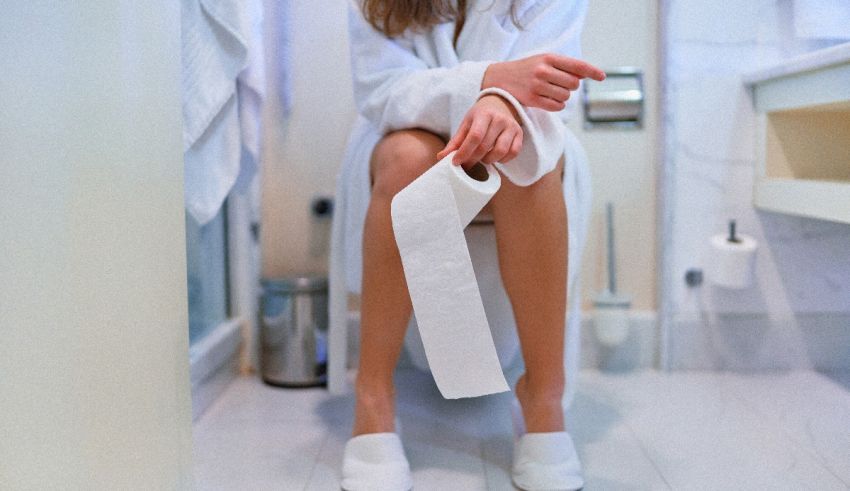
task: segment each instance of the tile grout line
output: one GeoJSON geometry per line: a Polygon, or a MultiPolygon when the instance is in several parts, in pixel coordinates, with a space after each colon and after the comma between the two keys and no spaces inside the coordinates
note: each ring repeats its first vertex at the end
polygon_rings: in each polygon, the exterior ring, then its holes
{"type": "Polygon", "coordinates": [[[668,490],[673,491],[673,488],[662,471],[659,466],[651,456],[644,444],[644,443],[628,421],[624,418],[622,422],[633,436],[637,445],[643,454],[650,463],[666,486],[668,490]]]}
{"type": "MultiPolygon", "coordinates": [[[[631,435],[635,443],[657,474],[669,491],[673,491],[673,488],[657,463],[651,456],[645,444],[629,422],[628,414],[621,414],[622,417],[620,421],[631,435]]],[[[627,409],[625,406],[623,409],[627,409]]]]}
{"type": "Polygon", "coordinates": [[[478,443],[478,455],[481,466],[482,475],[484,479],[485,489],[490,489],[487,468],[485,461],[484,448],[483,439],[477,437],[478,443]]]}
{"type": "Polygon", "coordinates": [[[815,450],[811,450],[787,431],[786,431],[782,425],[775,422],[775,418],[769,415],[764,413],[752,405],[745,399],[736,394],[729,385],[729,379],[733,374],[725,372],[722,376],[722,382],[727,390],[727,394],[738,401],[743,407],[751,411],[756,417],[760,417],[763,420],[770,421],[770,425],[778,430],[780,435],[792,443],[800,450],[807,454],[811,459],[830,475],[846,486],[850,488],[850,483],[846,482],[842,477],[836,474],[821,455],[815,450]]]}
{"type": "Polygon", "coordinates": [[[669,491],[673,491],[674,489],[661,469],[659,465],[651,456],[644,442],[632,426],[627,415],[623,413],[621,421],[631,434],[638,447],[644,456],[649,462],[669,491]]]}
{"type": "Polygon", "coordinates": [[[324,436],[317,452],[313,460],[313,464],[310,470],[308,477],[304,486],[303,491],[307,491],[313,481],[315,472],[317,467],[318,467],[319,461],[331,437],[329,433],[326,432],[324,436]]]}
{"type": "Polygon", "coordinates": [[[217,413],[221,412],[224,401],[237,383],[239,379],[236,379],[229,382],[227,385],[219,394],[206,408],[196,420],[192,422],[193,429],[203,427],[201,426],[212,424],[209,422],[217,419],[216,417],[217,413]]]}
{"type": "MultiPolygon", "coordinates": [[[[786,430],[782,425],[775,422],[775,418],[761,411],[746,400],[730,390],[727,392],[743,406],[752,412],[756,416],[760,417],[764,420],[770,421],[771,426],[779,430],[779,434],[792,443],[800,450],[807,454],[816,463],[845,486],[850,486],[850,483],[846,482],[842,477],[834,473],[832,468],[824,462],[825,459],[815,450],[811,450],[805,445],[786,430]]],[[[728,388],[729,379],[734,374],[728,373],[723,376],[723,382],[728,388]]]]}
{"type": "Polygon", "coordinates": [[[492,489],[491,484],[491,479],[490,474],[488,471],[488,467],[485,452],[485,444],[484,439],[479,436],[477,438],[478,442],[479,454],[479,459],[481,466],[482,474],[484,478],[485,489],[492,489]]]}

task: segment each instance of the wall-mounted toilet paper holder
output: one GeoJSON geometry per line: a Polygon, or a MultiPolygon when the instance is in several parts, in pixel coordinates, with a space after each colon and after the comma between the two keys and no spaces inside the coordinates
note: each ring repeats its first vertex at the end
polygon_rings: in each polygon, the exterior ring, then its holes
{"type": "Polygon", "coordinates": [[[620,67],[606,70],[607,79],[600,83],[586,80],[582,84],[582,103],[584,111],[584,126],[588,129],[604,127],[612,127],[637,129],[642,128],[645,95],[643,85],[643,75],[641,70],[633,67],[620,67]]]}

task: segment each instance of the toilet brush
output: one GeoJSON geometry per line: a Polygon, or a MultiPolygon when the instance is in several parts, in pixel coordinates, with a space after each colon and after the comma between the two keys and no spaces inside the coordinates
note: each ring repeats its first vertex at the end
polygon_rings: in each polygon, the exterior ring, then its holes
{"type": "Polygon", "coordinates": [[[630,298],[617,292],[615,248],[613,214],[613,206],[610,202],[606,204],[607,254],[607,265],[608,281],[607,288],[598,294],[594,301],[594,325],[597,338],[602,345],[610,347],[617,346],[625,340],[629,332],[629,311],[631,304],[630,298]]]}

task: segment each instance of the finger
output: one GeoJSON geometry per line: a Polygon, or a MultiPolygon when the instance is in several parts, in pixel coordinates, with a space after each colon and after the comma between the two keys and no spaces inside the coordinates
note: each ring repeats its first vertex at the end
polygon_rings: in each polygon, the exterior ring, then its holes
{"type": "Polygon", "coordinates": [[[484,163],[491,164],[498,162],[504,162],[510,150],[515,135],[515,131],[503,131],[499,136],[492,149],[481,159],[484,163]]]}
{"type": "Polygon", "coordinates": [[[580,85],[580,81],[579,78],[564,71],[551,67],[549,71],[546,72],[545,76],[545,80],[552,84],[554,84],[569,90],[574,91],[578,89],[580,85]]]}
{"type": "Polygon", "coordinates": [[[477,161],[484,157],[487,153],[493,149],[500,136],[507,128],[507,122],[501,119],[493,119],[488,129],[487,136],[482,141],[476,149],[476,151],[472,156],[477,161]]]}
{"type": "Polygon", "coordinates": [[[512,142],[508,155],[504,158],[507,163],[517,157],[522,149],[524,134],[520,129],[515,136],[512,142]]]}
{"type": "Polygon", "coordinates": [[[487,134],[480,144],[478,145],[465,163],[470,166],[482,160],[494,147],[499,137],[505,130],[507,126],[505,121],[498,119],[492,120],[488,129],[487,134]]]}
{"type": "Polygon", "coordinates": [[[437,155],[438,159],[441,159],[453,151],[458,149],[461,143],[464,139],[471,125],[471,118],[465,117],[455,134],[449,141],[445,147],[437,155]]]}
{"type": "Polygon", "coordinates": [[[536,107],[552,112],[558,112],[564,109],[566,105],[564,102],[560,102],[549,98],[544,96],[536,95],[532,99],[532,106],[536,107]]]}
{"type": "Polygon", "coordinates": [[[543,84],[538,90],[538,95],[544,96],[559,102],[564,102],[570,98],[570,91],[560,86],[555,85],[551,84],[543,84]]]}
{"type": "Polygon", "coordinates": [[[483,115],[474,116],[469,129],[453,158],[453,163],[459,164],[468,162],[470,157],[486,136],[488,128],[490,124],[490,115],[483,115]]]}
{"type": "Polygon", "coordinates": [[[507,163],[511,161],[517,157],[522,148],[523,133],[521,129],[517,129],[519,130],[512,136],[511,143],[508,150],[505,155],[500,162],[503,163],[507,163]]]}
{"type": "Polygon", "coordinates": [[[560,70],[582,78],[589,78],[599,81],[605,80],[605,73],[600,69],[582,60],[555,54],[552,54],[547,61],[560,70]]]}

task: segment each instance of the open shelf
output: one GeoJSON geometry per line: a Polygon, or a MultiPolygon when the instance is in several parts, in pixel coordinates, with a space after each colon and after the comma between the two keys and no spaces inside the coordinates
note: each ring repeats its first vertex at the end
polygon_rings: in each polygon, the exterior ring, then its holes
{"type": "Polygon", "coordinates": [[[776,111],[767,114],[767,126],[765,156],[765,175],[769,178],[824,180],[850,183],[850,101],[796,109],[776,111]]]}
{"type": "Polygon", "coordinates": [[[745,80],[752,87],[754,104],[758,114],[757,168],[754,197],[755,206],[765,210],[841,222],[850,223],[850,43],[792,60],[782,66],[775,67],[752,74],[745,80]]]}

